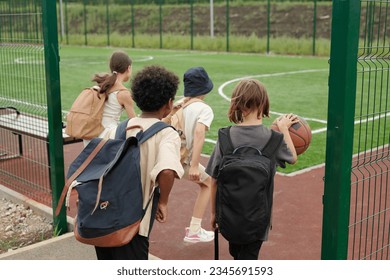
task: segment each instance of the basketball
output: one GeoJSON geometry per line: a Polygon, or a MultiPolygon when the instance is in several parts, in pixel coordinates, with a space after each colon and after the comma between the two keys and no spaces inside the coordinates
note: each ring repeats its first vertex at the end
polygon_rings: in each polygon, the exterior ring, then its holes
{"type": "MultiPolygon", "coordinates": [[[[310,144],[312,136],[311,129],[309,125],[306,121],[306,120],[301,117],[297,116],[299,120],[299,122],[292,125],[289,129],[290,136],[296,150],[297,155],[303,154],[306,151],[310,144]]],[[[276,120],[272,123],[270,128],[276,131],[280,131],[277,125],[276,120]]]]}

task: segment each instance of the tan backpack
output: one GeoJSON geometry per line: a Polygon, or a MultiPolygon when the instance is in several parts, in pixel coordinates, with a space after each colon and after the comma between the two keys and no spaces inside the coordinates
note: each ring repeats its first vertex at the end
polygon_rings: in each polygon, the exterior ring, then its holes
{"type": "Polygon", "coordinates": [[[189,151],[186,146],[187,145],[185,133],[185,123],[183,115],[183,110],[189,105],[196,102],[204,102],[203,100],[195,98],[192,98],[188,100],[184,100],[184,102],[180,105],[176,106],[177,110],[177,111],[172,114],[172,113],[162,120],[165,122],[169,124],[175,128],[179,134],[179,135],[181,139],[181,147],[180,151],[181,157],[181,162],[182,164],[187,157],[188,157],[189,153],[189,151]]]}
{"type": "Polygon", "coordinates": [[[65,133],[72,137],[83,139],[91,139],[98,136],[104,129],[102,122],[104,104],[107,98],[107,94],[99,94],[99,87],[95,86],[90,88],[86,88],[81,92],[72,105],[70,110],[67,115],[65,133]]]}

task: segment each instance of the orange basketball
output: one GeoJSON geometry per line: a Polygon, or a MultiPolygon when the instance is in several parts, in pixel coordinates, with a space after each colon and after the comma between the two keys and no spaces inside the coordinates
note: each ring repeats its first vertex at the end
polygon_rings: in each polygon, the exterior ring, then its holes
{"type": "MultiPolygon", "coordinates": [[[[311,142],[312,136],[311,129],[309,125],[306,121],[306,120],[301,117],[298,116],[299,122],[292,125],[289,129],[290,136],[296,150],[297,155],[299,155],[305,152],[309,146],[311,142]]],[[[276,120],[272,123],[270,128],[276,131],[280,131],[277,125],[276,120]]]]}

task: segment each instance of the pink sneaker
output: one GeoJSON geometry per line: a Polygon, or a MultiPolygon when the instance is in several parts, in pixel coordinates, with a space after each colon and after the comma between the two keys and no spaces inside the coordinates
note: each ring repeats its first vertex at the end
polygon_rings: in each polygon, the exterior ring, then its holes
{"type": "Polygon", "coordinates": [[[209,242],[213,240],[214,238],[214,232],[212,231],[207,231],[202,228],[201,228],[199,232],[195,233],[190,233],[189,227],[188,226],[185,230],[185,234],[184,241],[193,243],[202,242],[209,242]]]}

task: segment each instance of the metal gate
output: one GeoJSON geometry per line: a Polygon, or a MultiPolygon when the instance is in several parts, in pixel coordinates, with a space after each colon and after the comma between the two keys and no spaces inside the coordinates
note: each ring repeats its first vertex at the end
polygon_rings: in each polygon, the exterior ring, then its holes
{"type": "Polygon", "coordinates": [[[323,222],[322,259],[389,259],[390,233],[390,155],[389,151],[390,135],[390,0],[371,0],[367,1],[353,0],[344,1],[334,0],[333,5],[333,13],[330,66],[327,139],[323,222]]]}
{"type": "MultiPolygon", "coordinates": [[[[56,11],[56,1],[48,0],[6,0],[0,2],[0,129],[0,183],[35,200],[56,206],[64,181],[63,140],[60,91],[58,37],[56,11]]],[[[57,232],[66,232],[66,221],[65,208],[59,217],[54,217],[54,221],[57,232]]]]}

